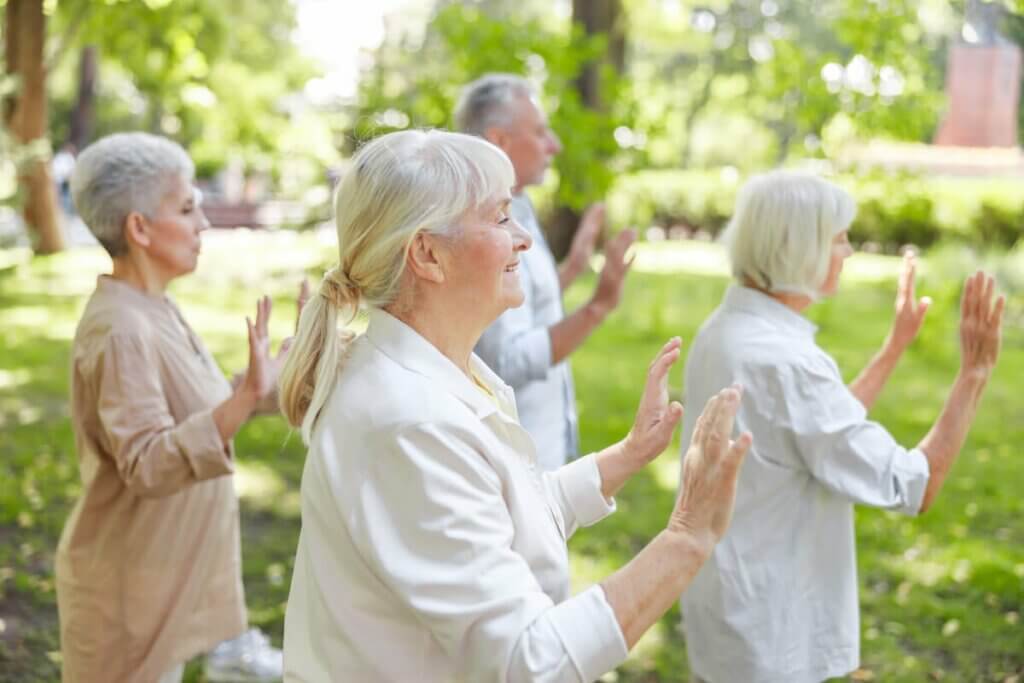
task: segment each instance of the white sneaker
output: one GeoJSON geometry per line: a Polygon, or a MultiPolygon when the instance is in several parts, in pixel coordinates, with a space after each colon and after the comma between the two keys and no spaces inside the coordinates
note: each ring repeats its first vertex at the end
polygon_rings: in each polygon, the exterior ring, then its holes
{"type": "Polygon", "coordinates": [[[224,641],[215,647],[206,657],[205,676],[210,683],[271,683],[281,680],[283,673],[283,658],[282,651],[271,646],[269,638],[258,629],[252,628],[233,640],[224,641]]]}

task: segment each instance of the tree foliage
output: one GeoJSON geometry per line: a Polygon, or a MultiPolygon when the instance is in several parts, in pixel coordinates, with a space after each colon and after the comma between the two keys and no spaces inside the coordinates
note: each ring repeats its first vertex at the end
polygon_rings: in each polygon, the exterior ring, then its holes
{"type": "Polygon", "coordinates": [[[540,85],[552,126],[562,136],[566,150],[554,160],[560,180],[556,197],[561,203],[578,208],[604,194],[613,179],[615,166],[607,162],[621,152],[612,133],[628,113],[627,85],[609,66],[600,70],[602,92],[611,104],[607,111],[597,111],[585,105],[575,84],[588,61],[601,59],[608,43],[604,36],[587,36],[580,27],[562,27],[549,16],[531,16],[529,12],[506,16],[490,14],[486,3],[451,3],[438,8],[423,34],[394,32],[376,53],[373,67],[364,73],[352,128],[353,142],[406,127],[452,127],[451,116],[462,86],[488,72],[510,72],[527,76],[540,85]]]}

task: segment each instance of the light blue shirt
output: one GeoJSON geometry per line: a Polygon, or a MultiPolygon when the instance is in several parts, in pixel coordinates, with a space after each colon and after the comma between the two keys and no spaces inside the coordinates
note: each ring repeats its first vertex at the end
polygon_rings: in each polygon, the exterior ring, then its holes
{"type": "Polygon", "coordinates": [[[801,315],[754,289],[734,285],[697,335],[687,358],[685,381],[686,414],[681,443],[689,444],[700,410],[713,394],[737,381],[745,388],[735,432],[751,431],[754,442],[741,470],[732,525],[681,600],[689,661],[695,674],[713,683],[814,683],[851,672],[859,666],[859,619],[853,505],[858,503],[915,515],[919,511],[929,476],[929,466],[922,451],[903,449],[883,427],[867,418],[866,410],[846,386],[833,359],[815,344],[816,327],[801,315]]]}
{"type": "Polygon", "coordinates": [[[536,444],[539,464],[543,470],[552,471],[578,455],[578,428],[571,368],[567,360],[552,366],[550,327],[560,322],[564,316],[557,265],[544,237],[528,198],[522,194],[513,197],[510,209],[512,217],[530,233],[534,245],[521,255],[519,271],[525,298],[521,307],[508,310],[487,329],[477,344],[475,352],[502,380],[514,389],[521,424],[530,434],[536,444]]]}

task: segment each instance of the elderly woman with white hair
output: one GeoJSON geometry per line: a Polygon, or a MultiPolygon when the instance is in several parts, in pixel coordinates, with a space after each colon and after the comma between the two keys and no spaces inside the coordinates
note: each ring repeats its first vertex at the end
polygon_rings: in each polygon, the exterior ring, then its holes
{"type": "MultiPolygon", "coordinates": [[[[686,362],[685,397],[695,403],[738,381],[747,391],[734,425],[753,434],[754,444],[740,474],[733,524],[681,600],[689,659],[694,674],[711,683],[810,683],[849,673],[859,666],[859,623],[853,517],[854,503],[918,515],[932,504],[965,440],[999,352],[1003,297],[994,300],[993,279],[979,272],[967,280],[963,296],[960,328],[961,365],[946,403],[931,429],[915,448],[905,448],[867,414],[905,349],[918,334],[929,302],[914,295],[914,258],[907,257],[900,277],[894,324],[880,351],[848,386],[832,358],[815,343],[815,326],[802,315],[811,304],[836,292],[844,260],[853,253],[846,234],[855,214],[855,203],[847,193],[817,177],[775,171],[751,180],[741,191],[725,236],[736,282],[727,290],[723,302],[699,330],[686,362]]],[[[700,428],[692,419],[684,420],[683,439],[700,428]]]]}
{"type": "Polygon", "coordinates": [[[679,339],[666,342],[651,365],[633,428],[621,442],[550,472],[540,473],[534,442],[518,422],[513,392],[471,352],[482,333],[503,311],[524,301],[517,266],[531,238],[508,214],[515,175],[504,152],[483,139],[455,133],[408,131],[383,136],[362,147],[339,186],[335,203],[340,258],[305,309],[280,386],[282,409],[310,445],[301,488],[302,526],[285,621],[285,681],[379,681],[591,681],[620,663],[640,636],[677,600],[728,523],[738,467],[749,445],[749,435],[728,439],[740,392],[730,387],[712,398],[690,446],[683,493],[665,529],[626,566],[573,598],[569,594],[567,539],[580,526],[591,525],[614,510],[613,496],[631,475],[666,449],[683,408],[668,401],[665,377],[679,354],[679,339]],[[368,308],[368,329],[359,335],[337,329],[362,307],[368,308]]]}
{"type": "Polygon", "coordinates": [[[233,389],[167,292],[168,283],[196,269],[202,231],[208,227],[193,181],[193,164],[183,149],[169,140],[140,132],[110,135],[84,150],[72,176],[73,199],[83,220],[113,260],[112,274],[99,277],[78,326],[72,348],[72,419],[83,490],[65,526],[55,559],[64,682],[176,682],[189,658],[207,651],[206,678],[211,681],[273,681],[281,676],[281,656],[256,629],[248,631],[241,574],[238,504],[231,477],[236,462],[231,438],[263,401],[271,402],[282,356],[271,357],[267,327],[271,309],[269,298],[260,298],[255,323],[248,320],[249,362],[233,389]]]}

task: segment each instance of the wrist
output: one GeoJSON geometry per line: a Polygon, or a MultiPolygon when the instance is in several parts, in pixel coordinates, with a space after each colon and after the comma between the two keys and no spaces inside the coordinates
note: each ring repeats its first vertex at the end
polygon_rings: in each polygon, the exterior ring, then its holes
{"type": "Polygon", "coordinates": [[[600,324],[607,316],[611,309],[596,299],[591,299],[583,308],[587,318],[590,323],[595,326],[600,324]]]}
{"type": "Polygon", "coordinates": [[[882,358],[894,362],[898,360],[906,349],[906,346],[896,342],[892,334],[890,334],[883,343],[882,347],[879,354],[882,358]]]}
{"type": "Polygon", "coordinates": [[[237,409],[242,414],[243,419],[247,419],[255,410],[260,401],[260,397],[256,391],[247,385],[244,379],[236,388],[233,393],[231,399],[237,409]]]}
{"type": "Polygon", "coordinates": [[[971,390],[979,391],[985,387],[991,375],[991,368],[981,367],[966,368],[961,365],[955,380],[955,384],[971,390]]]}
{"type": "Polygon", "coordinates": [[[703,564],[709,558],[716,544],[716,540],[709,530],[702,533],[678,524],[672,524],[658,535],[665,538],[665,542],[673,547],[675,552],[679,556],[693,557],[703,564]]]}

